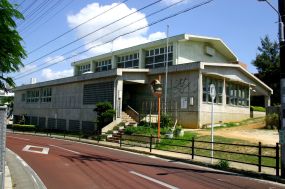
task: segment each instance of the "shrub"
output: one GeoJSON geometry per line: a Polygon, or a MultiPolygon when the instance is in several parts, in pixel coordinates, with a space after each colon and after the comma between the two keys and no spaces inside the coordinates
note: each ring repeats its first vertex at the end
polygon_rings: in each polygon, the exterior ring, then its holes
{"type": "Polygon", "coordinates": [[[34,125],[24,125],[18,124],[14,124],[9,126],[8,127],[8,128],[11,127],[10,129],[16,130],[17,131],[35,131],[36,130],[36,126],[34,125]]]}
{"type": "Polygon", "coordinates": [[[279,115],[275,113],[271,114],[270,114],[266,116],[265,120],[266,124],[266,128],[270,129],[274,129],[278,128],[278,129],[280,128],[279,123],[279,115]]]}
{"type": "Polygon", "coordinates": [[[225,169],[229,168],[229,162],[226,160],[219,160],[216,166],[217,167],[221,169],[225,169]]]}
{"type": "Polygon", "coordinates": [[[100,132],[101,134],[101,129],[108,124],[111,123],[115,114],[115,110],[112,109],[112,106],[110,102],[100,102],[96,104],[96,108],[93,110],[97,112],[97,125],[100,132]]]}
{"type": "Polygon", "coordinates": [[[173,127],[174,123],[172,117],[170,115],[166,114],[165,114],[161,116],[161,128],[165,128],[166,126],[166,128],[171,127],[173,127]]]}
{"type": "MultiPolygon", "coordinates": [[[[127,135],[131,135],[135,134],[140,135],[145,135],[150,136],[152,133],[155,137],[157,134],[157,128],[154,128],[146,126],[139,126],[135,127],[129,127],[125,128],[124,133],[127,135]]],[[[168,132],[169,128],[161,128],[160,132],[162,136],[168,132]]]]}
{"type": "Polygon", "coordinates": [[[263,107],[259,106],[252,106],[250,107],[251,111],[255,111],[264,112],[267,110],[263,107]]]}

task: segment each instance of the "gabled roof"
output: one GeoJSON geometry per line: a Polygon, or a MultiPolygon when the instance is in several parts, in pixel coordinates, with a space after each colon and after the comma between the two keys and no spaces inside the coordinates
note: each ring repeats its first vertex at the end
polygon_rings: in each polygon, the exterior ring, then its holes
{"type": "MultiPolygon", "coordinates": [[[[187,34],[182,34],[170,37],[169,38],[169,42],[182,41],[187,41],[185,40],[193,41],[209,43],[210,45],[216,49],[223,55],[227,58],[229,62],[237,62],[238,60],[237,56],[231,51],[228,47],[221,39],[217,38],[202,36],[187,34]]],[[[157,46],[162,45],[160,44],[166,43],[166,38],[146,43],[126,48],[107,53],[95,56],[85,59],[74,62],[71,64],[72,66],[76,65],[90,61],[94,59],[102,59],[113,56],[114,55],[124,54],[124,53],[136,51],[142,48],[143,49],[151,48],[157,46]]]]}

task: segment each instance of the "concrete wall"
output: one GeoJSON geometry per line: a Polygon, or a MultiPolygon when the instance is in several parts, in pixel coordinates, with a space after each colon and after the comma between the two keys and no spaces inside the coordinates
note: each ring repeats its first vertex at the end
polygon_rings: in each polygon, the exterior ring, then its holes
{"type": "Polygon", "coordinates": [[[181,64],[185,63],[198,61],[209,62],[217,62],[224,63],[228,62],[226,58],[216,49],[215,50],[215,54],[212,56],[207,55],[205,52],[205,47],[207,44],[202,42],[188,41],[181,41],[178,43],[178,47],[177,52],[178,53],[177,58],[178,56],[177,64],[181,64]]]}
{"type": "MultiPolygon", "coordinates": [[[[15,92],[15,96],[14,115],[22,115],[24,114],[30,116],[49,118],[62,119],[66,119],[68,124],[68,120],[72,120],[87,121],[94,122],[96,119],[96,112],[92,110],[97,106],[94,104],[83,105],[83,85],[89,84],[114,81],[111,78],[109,79],[99,79],[80,82],[74,83],[67,83],[67,84],[48,86],[52,88],[52,98],[51,102],[47,102],[45,103],[41,102],[31,103],[22,102],[21,99],[22,94],[28,90],[21,90],[15,92]]],[[[34,89],[39,89],[38,87],[34,89]]]]}

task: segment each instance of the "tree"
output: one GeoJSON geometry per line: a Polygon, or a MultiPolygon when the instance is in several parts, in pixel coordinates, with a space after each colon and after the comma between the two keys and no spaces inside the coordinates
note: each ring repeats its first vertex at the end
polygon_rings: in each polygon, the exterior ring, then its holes
{"type": "Polygon", "coordinates": [[[99,131],[101,133],[102,128],[112,122],[113,118],[115,114],[115,109],[114,111],[110,102],[99,102],[97,103],[96,104],[96,108],[93,110],[97,112],[97,131],[99,131]]]}
{"type": "Polygon", "coordinates": [[[21,43],[22,39],[16,29],[16,24],[14,19],[24,19],[23,15],[14,7],[15,5],[10,4],[8,0],[0,0],[0,89],[7,91],[7,86],[15,87],[15,83],[11,77],[6,77],[2,74],[7,73],[15,72],[19,70],[19,68],[23,66],[21,60],[26,57],[26,53],[21,43]]]}
{"type": "Polygon", "coordinates": [[[274,90],[273,94],[271,98],[272,102],[272,104],[280,104],[280,64],[279,47],[278,43],[275,41],[271,41],[268,36],[265,36],[261,41],[261,46],[258,47],[258,49],[259,53],[257,54],[256,59],[252,61],[252,64],[257,67],[258,73],[259,74],[255,74],[256,76],[274,90]]]}

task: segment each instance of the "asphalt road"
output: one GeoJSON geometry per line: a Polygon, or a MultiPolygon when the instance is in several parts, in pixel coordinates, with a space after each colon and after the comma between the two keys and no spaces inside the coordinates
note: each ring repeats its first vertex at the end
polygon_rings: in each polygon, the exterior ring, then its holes
{"type": "Polygon", "coordinates": [[[209,188],[213,189],[232,188],[230,189],[251,188],[262,189],[285,188],[284,185],[248,178],[229,173],[201,167],[186,164],[163,160],[158,158],[142,155],[96,146],[61,140],[35,136],[14,134],[10,133],[7,136],[7,147],[21,157],[38,175],[48,189],[61,189],[65,188],[72,189],[102,189],[106,188],[111,189],[116,188],[129,189],[152,188],[150,189],[162,188],[177,189],[175,188],[196,189],[209,188]]]}

